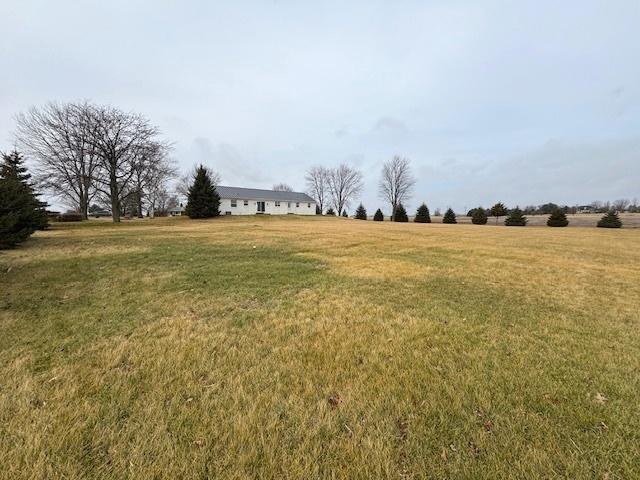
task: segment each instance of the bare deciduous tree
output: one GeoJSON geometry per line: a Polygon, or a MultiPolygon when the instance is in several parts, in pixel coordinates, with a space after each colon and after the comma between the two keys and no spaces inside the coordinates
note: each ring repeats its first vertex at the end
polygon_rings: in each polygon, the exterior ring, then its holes
{"type": "Polygon", "coordinates": [[[309,195],[316,200],[321,215],[324,211],[324,207],[329,190],[328,182],[329,172],[325,167],[319,166],[313,166],[307,173],[305,178],[309,195]]]}
{"type": "Polygon", "coordinates": [[[89,138],[93,134],[92,126],[88,121],[87,111],[90,107],[87,102],[62,104],[50,103],[41,108],[31,108],[27,113],[19,114],[16,119],[17,123],[16,137],[18,142],[37,162],[37,170],[36,181],[44,188],[78,211],[86,220],[89,205],[96,193],[95,183],[94,179],[100,168],[99,156],[89,138]]]}
{"type": "Polygon", "coordinates": [[[619,199],[615,201],[614,201],[612,205],[615,210],[619,212],[624,212],[629,207],[630,203],[631,202],[627,199],[619,199]]]}
{"type": "Polygon", "coordinates": [[[398,156],[394,156],[391,160],[387,161],[383,166],[381,177],[379,184],[379,196],[390,203],[392,211],[392,220],[395,220],[395,212],[398,205],[410,198],[411,193],[415,184],[415,179],[411,172],[409,159],[398,156]]]}
{"type": "Polygon", "coordinates": [[[160,131],[143,116],[124,112],[116,108],[105,106],[92,106],[87,111],[88,120],[91,126],[92,133],[89,138],[89,142],[94,149],[100,160],[100,174],[97,178],[96,188],[109,199],[112,211],[113,222],[119,222],[124,201],[130,202],[130,196],[136,192],[131,184],[136,172],[136,167],[155,146],[161,144],[156,139],[160,131]]]}
{"type": "Polygon", "coordinates": [[[281,183],[277,184],[273,184],[272,190],[276,191],[289,192],[293,192],[293,188],[287,184],[285,183],[281,183]]]}
{"type": "Polygon", "coordinates": [[[349,205],[352,200],[359,194],[362,189],[363,184],[362,179],[362,173],[358,170],[345,164],[342,164],[337,167],[328,171],[328,185],[332,200],[333,205],[336,209],[339,217],[342,213],[344,208],[349,205]]]}

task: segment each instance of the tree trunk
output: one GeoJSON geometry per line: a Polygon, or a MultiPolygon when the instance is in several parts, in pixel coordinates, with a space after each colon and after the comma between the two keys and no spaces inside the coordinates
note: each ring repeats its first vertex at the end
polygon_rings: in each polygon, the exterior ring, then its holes
{"type": "Polygon", "coordinates": [[[140,190],[138,190],[137,195],[137,214],[138,218],[143,218],[143,210],[142,199],[142,195],[140,190]]]}
{"type": "Polygon", "coordinates": [[[117,181],[115,173],[111,175],[110,184],[110,196],[112,211],[112,218],[114,223],[120,223],[120,209],[117,181]]]}

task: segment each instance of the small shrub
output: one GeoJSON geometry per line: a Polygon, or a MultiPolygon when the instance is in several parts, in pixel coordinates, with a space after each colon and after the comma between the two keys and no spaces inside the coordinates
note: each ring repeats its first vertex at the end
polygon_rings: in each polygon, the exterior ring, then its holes
{"type": "Polygon", "coordinates": [[[428,208],[426,204],[424,203],[418,207],[414,220],[414,222],[419,223],[431,223],[430,213],[428,208]]]}
{"type": "Polygon", "coordinates": [[[336,214],[332,207],[329,207],[326,212],[326,215],[333,216],[337,215],[336,214]]]}
{"type": "Polygon", "coordinates": [[[569,223],[565,213],[562,209],[558,208],[552,209],[552,211],[547,221],[547,226],[552,227],[566,227],[569,223]]]}
{"type": "Polygon", "coordinates": [[[79,222],[83,221],[83,217],[81,213],[75,212],[68,212],[62,214],[58,216],[57,220],[60,222],[79,222]]]}
{"type": "Polygon", "coordinates": [[[597,227],[604,228],[622,228],[622,223],[619,218],[617,213],[615,211],[611,210],[602,217],[597,223],[597,227]]]}
{"type": "Polygon", "coordinates": [[[361,203],[356,210],[354,218],[360,220],[367,220],[367,213],[365,208],[361,203]]]}
{"type": "Polygon", "coordinates": [[[348,216],[348,214],[346,210],[347,209],[343,210],[342,214],[342,218],[343,217],[347,218],[348,216]]]}
{"type": "Polygon", "coordinates": [[[442,222],[442,223],[449,224],[457,224],[457,221],[456,216],[452,208],[448,208],[444,215],[442,222]]]}
{"type": "Polygon", "coordinates": [[[400,202],[396,208],[394,219],[395,222],[408,222],[408,216],[406,211],[403,205],[400,202]]]}
{"type": "Polygon", "coordinates": [[[472,210],[472,223],[476,225],[483,225],[487,224],[488,220],[488,217],[484,208],[483,207],[479,207],[472,210]]]}
{"type": "Polygon", "coordinates": [[[384,221],[384,216],[381,210],[382,209],[377,209],[374,215],[373,220],[374,221],[384,221]]]}
{"type": "Polygon", "coordinates": [[[526,226],[528,220],[524,216],[522,210],[518,207],[514,208],[511,211],[505,220],[505,226],[526,226]]]}

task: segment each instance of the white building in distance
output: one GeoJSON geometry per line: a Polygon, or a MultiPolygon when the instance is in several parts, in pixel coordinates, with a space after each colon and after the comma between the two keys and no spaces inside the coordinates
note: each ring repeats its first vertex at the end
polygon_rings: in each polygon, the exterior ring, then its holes
{"type": "Polygon", "coordinates": [[[217,186],[216,190],[220,197],[220,215],[249,215],[260,214],[283,215],[289,214],[304,215],[316,215],[316,202],[305,193],[267,190],[224,186],[217,186]]]}

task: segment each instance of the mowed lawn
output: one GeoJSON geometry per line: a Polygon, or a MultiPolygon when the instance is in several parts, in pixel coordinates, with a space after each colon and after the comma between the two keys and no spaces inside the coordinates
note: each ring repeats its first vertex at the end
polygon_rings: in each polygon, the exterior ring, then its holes
{"type": "Polygon", "coordinates": [[[105,221],[55,225],[51,231],[38,233],[21,248],[0,254],[0,478],[258,478],[262,479],[367,478],[640,478],[640,229],[567,228],[397,224],[334,218],[227,217],[200,222],[181,218],[124,222],[116,227],[105,221]]]}

